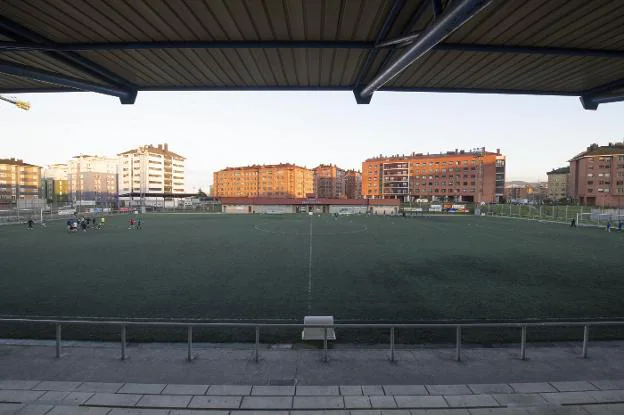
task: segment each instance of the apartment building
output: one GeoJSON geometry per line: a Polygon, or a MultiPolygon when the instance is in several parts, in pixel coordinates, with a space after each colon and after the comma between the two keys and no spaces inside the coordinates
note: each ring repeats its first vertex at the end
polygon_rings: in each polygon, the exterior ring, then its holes
{"type": "Polygon", "coordinates": [[[313,170],[291,164],[277,164],[273,165],[256,165],[240,167],[228,167],[213,174],[213,191],[215,197],[257,197],[280,198],[304,198],[314,193],[314,174],[313,170]]]}
{"type": "Polygon", "coordinates": [[[331,164],[328,165],[322,164],[313,169],[314,173],[314,193],[317,198],[332,198],[337,199],[346,198],[345,170],[331,164]]]}
{"type": "Polygon", "coordinates": [[[0,159],[0,205],[7,205],[18,204],[28,201],[35,201],[39,199],[41,183],[41,167],[26,163],[22,159],[9,158],[5,159],[0,159]]]}
{"type": "Polygon", "coordinates": [[[47,202],[54,203],[65,203],[69,202],[69,195],[68,164],[52,164],[47,166],[43,169],[42,186],[42,196],[47,202]]]}
{"type": "Polygon", "coordinates": [[[130,201],[134,204],[155,205],[165,197],[185,193],[185,157],[169,150],[168,143],[156,145],[145,145],[119,154],[120,172],[120,193],[124,196],[120,199],[124,202],[130,201]]]}
{"type": "Polygon", "coordinates": [[[439,154],[431,154],[413,153],[409,155],[380,156],[368,159],[362,163],[362,193],[364,198],[396,198],[405,201],[420,199],[477,202],[497,202],[503,197],[505,178],[505,158],[498,148],[496,152],[488,152],[483,148],[467,151],[457,150],[439,154]]]}
{"type": "Polygon", "coordinates": [[[347,170],[345,173],[345,191],[347,199],[357,199],[362,198],[362,176],[361,172],[354,170],[347,170]]]}
{"type": "Polygon", "coordinates": [[[624,142],[610,143],[606,146],[595,144],[590,145],[585,151],[572,158],[569,162],[570,171],[569,175],[568,190],[569,195],[583,205],[614,207],[620,208],[624,207],[624,142]]]}
{"type": "Polygon", "coordinates": [[[570,166],[558,168],[547,173],[548,181],[547,198],[553,201],[557,201],[568,198],[568,186],[570,171],[570,166]]]}
{"type": "Polygon", "coordinates": [[[113,157],[108,157],[85,155],[80,155],[72,158],[67,164],[67,173],[69,192],[69,200],[80,206],[102,206],[107,207],[116,206],[118,194],[118,159],[113,157]]]}

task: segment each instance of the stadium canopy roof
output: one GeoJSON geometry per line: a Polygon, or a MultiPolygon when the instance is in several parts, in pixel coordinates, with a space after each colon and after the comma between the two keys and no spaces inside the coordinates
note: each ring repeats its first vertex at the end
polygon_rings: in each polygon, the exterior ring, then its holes
{"type": "Polygon", "coordinates": [[[0,93],[44,92],[85,90],[119,97],[122,103],[133,104],[138,91],[223,90],[352,90],[358,103],[369,103],[374,91],[459,92],[579,96],[585,109],[596,109],[600,103],[624,100],[624,6],[617,0],[165,0],[0,0],[0,93]]]}

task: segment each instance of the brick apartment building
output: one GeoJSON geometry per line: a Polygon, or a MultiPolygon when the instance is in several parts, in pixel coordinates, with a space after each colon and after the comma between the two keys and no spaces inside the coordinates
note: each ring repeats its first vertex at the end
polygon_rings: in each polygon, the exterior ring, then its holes
{"type": "Polygon", "coordinates": [[[362,197],[362,176],[361,172],[354,170],[347,170],[345,173],[345,191],[347,199],[358,199],[362,197]]]}
{"type": "Polygon", "coordinates": [[[6,159],[0,159],[0,204],[7,205],[15,204],[21,201],[30,201],[39,199],[41,184],[41,167],[29,164],[20,159],[10,158],[6,159]]]}
{"type": "Polygon", "coordinates": [[[321,198],[334,198],[339,199],[346,198],[345,175],[346,171],[332,164],[326,165],[322,164],[313,169],[314,173],[314,192],[316,197],[321,198]]]}
{"type": "Polygon", "coordinates": [[[583,205],[587,205],[624,208],[624,142],[620,143],[610,143],[606,146],[592,145],[569,161],[570,170],[568,188],[569,195],[583,205]]]}
{"type": "Polygon", "coordinates": [[[568,186],[570,171],[570,166],[558,168],[547,173],[548,179],[548,187],[547,194],[549,200],[555,201],[559,201],[568,198],[568,186]]]}
{"type": "Polygon", "coordinates": [[[72,158],[67,164],[67,172],[69,187],[69,199],[74,203],[80,205],[85,205],[108,206],[116,205],[118,196],[118,158],[84,155],[79,155],[72,158]]]}
{"type": "Polygon", "coordinates": [[[381,156],[366,160],[362,165],[362,193],[364,198],[396,198],[406,201],[416,199],[481,202],[498,202],[503,197],[505,178],[505,157],[499,151],[487,152],[484,148],[472,151],[456,150],[441,154],[413,154],[409,155],[381,156]]]}
{"type": "Polygon", "coordinates": [[[274,165],[256,165],[241,167],[229,167],[213,173],[213,192],[215,197],[248,197],[283,198],[304,198],[314,193],[314,174],[313,170],[291,164],[278,164],[274,165]]]}

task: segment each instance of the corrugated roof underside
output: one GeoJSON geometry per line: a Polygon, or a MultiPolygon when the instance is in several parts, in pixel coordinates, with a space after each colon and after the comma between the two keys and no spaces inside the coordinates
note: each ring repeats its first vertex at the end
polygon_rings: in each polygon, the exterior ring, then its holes
{"type": "Polygon", "coordinates": [[[378,32],[388,11],[392,4],[392,0],[214,0],[207,1],[159,0],[140,1],[120,0],[111,1],[91,0],[3,0],[2,14],[12,19],[22,22],[29,28],[57,42],[78,42],[87,41],[108,42],[131,41],[236,40],[365,40],[373,38],[378,32]]]}
{"type": "Polygon", "coordinates": [[[165,85],[229,87],[228,86],[347,86],[354,84],[357,71],[366,55],[366,50],[323,49],[170,49],[168,50],[146,50],[91,52],[82,53],[88,59],[120,74],[141,87],[153,87],[165,85]]]}
{"type": "MultiPolygon", "coordinates": [[[[0,0],[0,14],[56,42],[210,41],[301,40],[349,41],[375,42],[395,0],[35,0],[0,0]]],[[[340,88],[353,86],[369,52],[365,49],[182,49],[94,51],[79,54],[135,84],[140,89],[270,87],[315,87],[340,88]]],[[[574,56],[444,51],[431,51],[413,64],[386,86],[393,88],[461,88],[545,91],[566,93],[583,91],[624,78],[624,59],[574,56]]],[[[616,0],[494,0],[492,4],[449,37],[445,43],[452,43],[604,49],[624,51],[624,7],[616,0]]],[[[401,12],[384,39],[393,38],[424,30],[433,20],[430,0],[404,0],[401,12]]],[[[70,66],[54,60],[48,52],[1,52],[0,59],[95,82],[101,82],[70,66]]],[[[405,50],[390,51],[385,49],[370,54],[375,58],[364,82],[373,78],[374,74],[405,50]]],[[[25,80],[21,84],[12,77],[1,77],[10,85],[26,87],[41,83],[25,80]]]]}

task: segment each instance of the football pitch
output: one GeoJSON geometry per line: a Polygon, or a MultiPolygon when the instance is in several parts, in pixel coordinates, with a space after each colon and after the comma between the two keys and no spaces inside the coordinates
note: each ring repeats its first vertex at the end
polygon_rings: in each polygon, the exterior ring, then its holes
{"type": "MultiPolygon", "coordinates": [[[[36,227],[32,232],[20,225],[0,226],[0,312],[3,316],[42,317],[197,319],[204,321],[251,321],[302,322],[305,315],[333,315],[338,322],[428,321],[616,318],[624,316],[624,235],[593,228],[571,228],[565,225],[486,217],[428,217],[267,215],[145,214],[142,230],[128,230],[128,215],[108,218],[105,229],[68,234],[63,221],[50,222],[47,228],[36,227]]],[[[197,340],[235,341],[253,339],[253,333],[228,330],[203,330],[196,333],[197,340]]],[[[34,327],[0,325],[0,337],[53,337],[51,330],[34,327]]],[[[183,339],[184,332],[143,329],[135,329],[128,337],[143,340],[183,339]]],[[[64,336],[79,338],[118,338],[117,330],[102,328],[64,330],[64,336]]],[[[352,341],[387,341],[387,333],[341,331],[340,339],[352,341]]],[[[509,331],[489,332],[475,330],[466,334],[466,340],[489,342],[505,341],[509,331]]],[[[449,333],[399,333],[403,341],[447,341],[453,336],[449,333]]],[[[264,341],[297,341],[298,332],[267,330],[264,341]]],[[[536,330],[533,338],[565,338],[573,332],[564,330],[540,333],[536,330]]]]}

